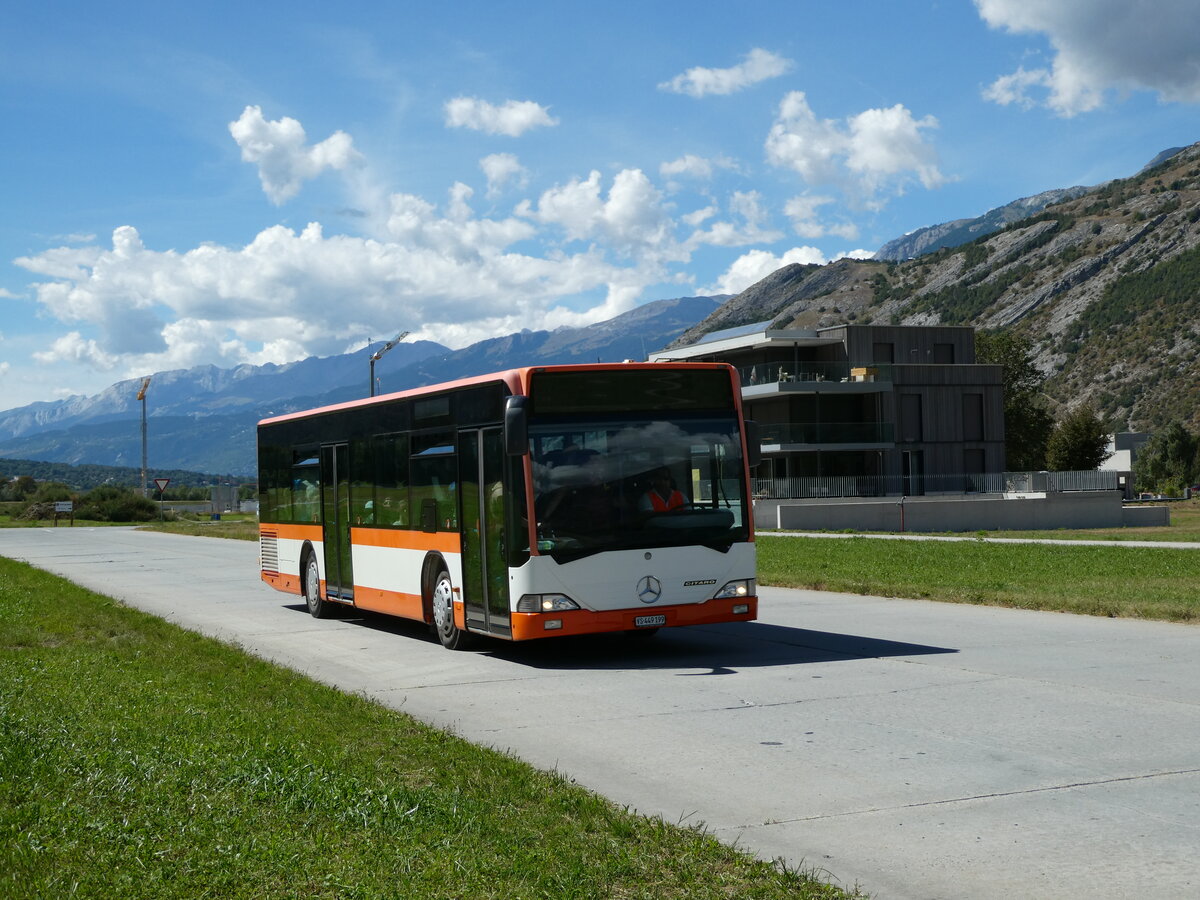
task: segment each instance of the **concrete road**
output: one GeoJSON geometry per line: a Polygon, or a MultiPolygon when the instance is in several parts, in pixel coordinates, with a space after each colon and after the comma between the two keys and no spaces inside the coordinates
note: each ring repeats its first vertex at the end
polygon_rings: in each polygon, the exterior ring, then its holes
{"type": "Polygon", "coordinates": [[[718,836],[756,853],[823,870],[837,883],[860,886],[880,898],[1194,898],[1200,893],[1200,627],[764,588],[760,622],[662,632],[645,644],[617,637],[496,646],[470,653],[446,652],[419,626],[379,617],[314,621],[297,601],[259,584],[255,544],[110,529],[0,530],[0,554],[30,562],[190,628],[233,642],[252,652],[547,768],[555,768],[614,801],[673,822],[704,823],[718,836]]]}

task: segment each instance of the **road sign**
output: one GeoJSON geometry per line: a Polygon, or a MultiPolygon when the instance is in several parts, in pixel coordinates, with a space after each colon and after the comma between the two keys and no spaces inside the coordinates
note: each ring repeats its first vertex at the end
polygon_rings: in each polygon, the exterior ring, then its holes
{"type": "Polygon", "coordinates": [[[155,478],[154,482],[157,488],[160,493],[164,492],[170,482],[170,478],[155,478]]]}
{"type": "Polygon", "coordinates": [[[55,513],[69,513],[73,511],[73,501],[55,501],[55,513]]]}

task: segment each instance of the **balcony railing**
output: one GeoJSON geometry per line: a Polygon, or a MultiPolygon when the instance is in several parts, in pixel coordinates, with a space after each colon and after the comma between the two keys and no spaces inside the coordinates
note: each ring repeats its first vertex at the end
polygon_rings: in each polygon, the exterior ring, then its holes
{"type": "Polygon", "coordinates": [[[820,422],[816,423],[759,423],[762,444],[866,444],[892,443],[894,439],[894,427],[893,423],[873,422],[820,422]]]}
{"type": "Polygon", "coordinates": [[[887,364],[836,362],[827,363],[803,361],[788,363],[767,363],[737,368],[744,388],[775,383],[835,382],[840,383],[857,382],[892,382],[892,366],[887,364]]]}
{"type": "Polygon", "coordinates": [[[804,476],[781,478],[756,478],[752,481],[755,499],[781,499],[902,496],[975,493],[993,494],[1016,493],[1057,493],[1073,491],[1105,491],[1120,490],[1119,473],[1112,471],[1073,471],[1069,472],[1036,472],[895,476],[804,476]]]}

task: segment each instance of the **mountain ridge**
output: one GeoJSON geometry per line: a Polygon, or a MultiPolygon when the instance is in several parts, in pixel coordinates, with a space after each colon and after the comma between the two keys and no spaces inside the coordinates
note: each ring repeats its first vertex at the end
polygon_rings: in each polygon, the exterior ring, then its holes
{"type": "MultiPolygon", "coordinates": [[[[279,365],[240,366],[225,370],[209,365],[154,374],[148,393],[148,454],[157,468],[253,475],[256,422],[261,418],[361,398],[367,394],[369,347],[352,353],[279,365]]],[[[432,342],[401,343],[374,367],[381,394],[522,366],[641,358],[717,308],[729,295],[685,297],[653,301],[614,318],[587,326],[521,332],[485,340],[456,351],[432,342]]],[[[41,402],[0,413],[0,457],[123,466],[140,466],[140,405],[135,398],[141,379],[126,379],[89,398],[75,397],[62,401],[41,402]]]]}

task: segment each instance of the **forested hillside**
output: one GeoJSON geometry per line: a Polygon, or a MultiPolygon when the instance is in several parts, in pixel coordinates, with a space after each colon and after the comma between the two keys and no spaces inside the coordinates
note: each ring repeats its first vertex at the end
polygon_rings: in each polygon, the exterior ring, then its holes
{"type": "MultiPolygon", "coordinates": [[[[86,464],[79,465],[31,460],[0,458],[0,483],[5,483],[23,476],[31,477],[38,482],[59,482],[75,489],[85,491],[103,485],[138,486],[141,476],[140,468],[134,468],[86,464]]],[[[239,484],[243,479],[234,476],[209,474],[175,469],[166,470],[152,469],[147,472],[147,479],[169,478],[171,488],[188,487],[200,487],[216,484],[239,484]]]]}

